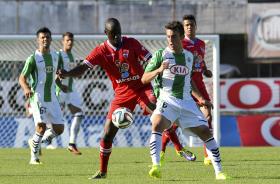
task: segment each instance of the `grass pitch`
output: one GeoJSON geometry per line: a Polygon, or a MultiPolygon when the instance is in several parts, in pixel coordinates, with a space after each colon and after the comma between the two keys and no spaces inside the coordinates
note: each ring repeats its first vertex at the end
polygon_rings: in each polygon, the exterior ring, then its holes
{"type": "Polygon", "coordinates": [[[85,149],[81,149],[83,155],[79,156],[72,155],[65,149],[47,150],[43,149],[43,154],[41,158],[43,165],[29,165],[29,149],[0,149],[0,184],[84,184],[89,183],[132,184],[163,183],[169,184],[182,183],[236,183],[261,184],[280,183],[280,148],[274,147],[242,148],[229,148],[227,147],[221,148],[224,172],[231,176],[232,180],[222,181],[215,181],[214,176],[214,171],[212,166],[203,166],[203,152],[202,148],[190,148],[198,156],[197,161],[189,163],[176,155],[173,147],[168,147],[166,154],[166,161],[162,170],[163,178],[157,180],[153,179],[148,176],[149,166],[151,162],[148,148],[114,148],[109,163],[108,178],[100,180],[87,180],[99,167],[99,151],[97,148],[85,149]]]}

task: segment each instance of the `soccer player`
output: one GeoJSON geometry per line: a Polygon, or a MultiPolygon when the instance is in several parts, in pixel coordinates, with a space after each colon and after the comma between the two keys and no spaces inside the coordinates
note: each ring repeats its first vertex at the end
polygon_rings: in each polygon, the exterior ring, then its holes
{"type": "MultiPolygon", "coordinates": [[[[83,118],[83,114],[81,108],[82,103],[80,97],[74,88],[73,79],[72,77],[68,77],[70,78],[62,79],[61,83],[67,86],[68,86],[68,90],[65,94],[60,88],[57,88],[57,95],[61,104],[66,104],[68,107],[70,111],[73,116],[72,123],[71,121],[70,135],[68,149],[71,152],[76,155],[80,155],[82,154],[77,148],[76,142],[80,127],[83,118]]],[[[65,32],[62,37],[62,41],[63,47],[58,53],[61,58],[63,62],[62,66],[64,70],[68,71],[74,68],[75,64],[74,62],[74,58],[71,52],[74,42],[74,37],[73,33],[69,32],[65,32]]]]}
{"type": "Polygon", "coordinates": [[[166,48],[158,50],[153,56],[152,60],[148,64],[142,77],[142,82],[145,84],[149,84],[153,79],[158,80],[161,85],[160,92],[156,107],[151,117],[152,125],[152,134],[150,140],[150,152],[153,165],[149,173],[150,177],[161,178],[160,161],[160,157],[162,133],[164,130],[172,126],[172,122],[176,122],[181,127],[183,131],[189,130],[201,138],[206,145],[207,150],[212,162],[215,172],[216,179],[223,180],[227,178],[225,174],[222,171],[221,160],[218,146],[208,126],[207,121],[197,106],[191,95],[194,95],[201,105],[211,108],[213,104],[202,97],[191,78],[194,58],[192,53],[184,49],[181,42],[184,37],[184,29],[182,24],[178,21],[174,21],[169,23],[165,26],[168,45],[166,48]]]}
{"type": "Polygon", "coordinates": [[[19,83],[24,91],[25,97],[29,99],[33,117],[35,124],[36,129],[32,139],[29,140],[29,144],[31,151],[31,155],[30,164],[34,165],[41,164],[39,157],[39,150],[41,145],[41,141],[44,134],[47,140],[50,140],[55,137],[63,133],[64,127],[64,123],[62,114],[59,103],[56,96],[55,91],[55,83],[60,86],[64,90],[66,90],[66,87],[62,85],[56,76],[56,72],[60,62],[57,53],[53,51],[50,51],[50,45],[52,40],[51,36],[51,32],[48,28],[44,27],[38,30],[36,34],[37,36],[38,49],[32,54],[27,59],[24,66],[19,78],[19,83]],[[46,124],[52,124],[53,128],[46,131],[46,124]],[[31,80],[31,84],[27,83],[29,78],[31,80]]]}
{"type": "MultiPolygon", "coordinates": [[[[183,19],[183,23],[185,35],[185,37],[182,42],[183,48],[191,52],[194,56],[194,68],[192,78],[203,98],[210,101],[209,95],[208,94],[204,83],[202,74],[207,77],[212,77],[212,71],[208,70],[204,60],[205,50],[205,45],[204,41],[200,40],[201,39],[196,38],[196,30],[197,26],[195,17],[192,15],[184,15],[183,19]]],[[[180,143],[175,140],[179,140],[176,134],[176,130],[179,125],[173,124],[171,128],[163,132],[162,138],[162,142],[161,161],[162,163],[164,160],[164,155],[166,146],[170,140],[175,144],[175,149],[178,144],[180,147],[180,143]]],[[[212,124],[211,126],[212,118],[211,109],[208,107],[200,105],[200,109],[208,121],[209,128],[212,132],[212,124]]],[[[204,165],[211,165],[211,160],[208,156],[205,144],[204,147],[204,165]]],[[[199,101],[194,97],[193,97],[197,103],[199,101]]]]}
{"type": "Polygon", "coordinates": [[[58,73],[62,77],[67,77],[71,76],[73,77],[82,75],[88,68],[94,69],[97,64],[104,69],[112,84],[115,94],[115,96],[110,105],[109,111],[107,115],[103,134],[100,141],[100,170],[95,173],[90,179],[95,179],[106,178],[109,158],[112,151],[112,143],[114,138],[118,131],[118,128],[113,125],[112,120],[112,114],[114,110],[120,107],[125,107],[133,111],[136,105],[139,104],[143,109],[145,114],[150,113],[155,109],[155,102],[156,100],[150,83],[142,85],[141,78],[144,72],[140,60],[147,61],[151,58],[150,52],[145,48],[135,39],[121,36],[121,26],[118,20],[114,18],[108,18],[105,23],[105,33],[107,36],[108,40],[96,47],[86,58],[82,64],[67,72],[62,70],[58,73]]]}

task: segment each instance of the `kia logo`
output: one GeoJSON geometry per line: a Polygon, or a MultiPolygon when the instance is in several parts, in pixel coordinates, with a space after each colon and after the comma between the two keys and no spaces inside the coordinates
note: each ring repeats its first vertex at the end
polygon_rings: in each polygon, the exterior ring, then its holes
{"type": "Polygon", "coordinates": [[[186,66],[178,65],[174,65],[170,68],[170,72],[173,74],[182,75],[183,76],[189,74],[189,70],[186,66]]]}

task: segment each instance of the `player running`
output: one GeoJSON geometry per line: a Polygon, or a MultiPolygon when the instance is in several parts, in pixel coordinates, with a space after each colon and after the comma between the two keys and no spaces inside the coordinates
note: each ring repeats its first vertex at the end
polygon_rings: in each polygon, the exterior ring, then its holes
{"type": "MultiPolygon", "coordinates": [[[[204,99],[211,101],[208,94],[204,83],[202,74],[207,77],[212,77],[212,71],[208,70],[204,60],[205,50],[205,45],[204,41],[200,40],[201,39],[196,38],[196,30],[197,26],[195,17],[192,15],[184,15],[183,19],[183,23],[185,35],[185,37],[182,42],[183,48],[191,52],[194,56],[194,68],[193,72],[192,79],[200,92],[204,99]]],[[[162,144],[161,159],[161,163],[165,162],[164,161],[165,150],[168,143],[171,140],[176,148],[181,145],[178,139],[176,131],[179,125],[173,124],[171,128],[163,132],[162,139],[162,144]]],[[[212,124],[211,126],[212,118],[211,109],[208,107],[200,105],[200,109],[206,118],[210,129],[212,132],[212,124]]],[[[211,160],[208,156],[205,144],[204,147],[204,165],[211,165],[211,160]]],[[[198,100],[194,97],[195,101],[198,102],[198,100]]]]}
{"type": "Polygon", "coordinates": [[[178,21],[174,21],[169,23],[165,26],[168,45],[165,49],[160,49],[154,54],[152,59],[146,68],[142,80],[143,84],[148,84],[154,79],[159,80],[161,85],[160,92],[160,96],[157,102],[157,106],[151,117],[152,125],[152,134],[150,140],[150,152],[153,165],[148,174],[152,177],[157,178],[161,177],[160,155],[163,130],[171,126],[174,121],[181,127],[183,131],[189,130],[201,138],[206,145],[209,156],[210,155],[215,172],[216,180],[224,180],[228,178],[222,171],[221,159],[220,157],[219,148],[208,126],[207,121],[197,106],[191,95],[192,93],[201,105],[211,108],[212,104],[201,96],[195,85],[191,79],[194,58],[192,53],[184,49],[181,42],[184,37],[184,29],[182,24],[178,21]]]}
{"type": "Polygon", "coordinates": [[[62,70],[58,73],[62,77],[74,77],[82,75],[89,68],[93,69],[98,65],[104,69],[112,84],[115,94],[115,96],[111,103],[105,124],[103,134],[100,141],[100,169],[89,179],[97,179],[106,178],[109,158],[112,151],[112,146],[113,140],[119,129],[113,125],[111,116],[114,110],[120,107],[125,107],[133,111],[136,105],[139,104],[143,109],[145,114],[150,113],[155,109],[155,102],[156,100],[150,83],[144,85],[141,81],[141,78],[144,72],[140,60],[147,61],[151,58],[150,52],[143,47],[136,39],[121,36],[121,26],[118,20],[114,18],[108,18],[105,23],[105,33],[108,39],[103,43],[95,48],[86,58],[82,64],[67,72],[62,70]]]}
{"type": "Polygon", "coordinates": [[[35,133],[29,141],[29,145],[31,150],[31,155],[30,164],[35,165],[42,164],[39,158],[39,152],[41,145],[41,141],[44,134],[47,140],[50,140],[64,132],[64,123],[62,114],[59,103],[56,96],[55,91],[55,84],[59,85],[63,89],[61,90],[66,90],[67,87],[61,84],[58,78],[56,78],[56,72],[61,62],[56,52],[50,50],[50,45],[52,40],[51,36],[51,32],[48,28],[44,27],[38,30],[36,34],[37,36],[38,48],[32,55],[28,57],[19,78],[19,83],[24,91],[25,97],[29,99],[36,128],[35,133]],[[46,124],[52,124],[52,129],[48,129],[46,132],[46,124]],[[31,84],[28,84],[28,79],[31,79],[31,84]]]}
{"type": "MultiPolygon", "coordinates": [[[[74,87],[74,81],[72,77],[68,77],[70,78],[62,79],[62,84],[66,85],[68,88],[67,92],[65,93],[58,88],[57,89],[57,95],[61,104],[63,104],[67,105],[70,111],[73,116],[72,123],[71,121],[70,135],[68,149],[71,152],[76,155],[80,155],[82,154],[77,148],[76,142],[78,134],[80,129],[80,125],[82,121],[83,117],[83,114],[81,109],[82,103],[81,99],[79,95],[74,87]]],[[[63,62],[62,64],[62,68],[67,71],[68,71],[74,68],[75,64],[74,58],[71,51],[74,43],[74,37],[73,33],[69,32],[65,32],[62,37],[62,41],[63,47],[58,53],[61,58],[63,62]]]]}

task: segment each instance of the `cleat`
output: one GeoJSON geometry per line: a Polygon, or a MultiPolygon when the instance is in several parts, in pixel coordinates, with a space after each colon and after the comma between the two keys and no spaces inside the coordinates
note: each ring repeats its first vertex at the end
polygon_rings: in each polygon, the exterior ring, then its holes
{"type": "Polygon", "coordinates": [[[189,151],[184,148],[180,151],[176,151],[177,155],[184,158],[189,161],[195,161],[196,159],[196,155],[194,154],[190,151],[189,151]]]}
{"type": "Polygon", "coordinates": [[[94,179],[92,180],[97,179],[104,179],[108,176],[107,175],[106,173],[102,173],[101,171],[98,171],[91,177],[87,179],[94,179]]]}
{"type": "Polygon", "coordinates": [[[216,175],[216,180],[226,180],[231,178],[224,173],[221,172],[216,175]]]}
{"type": "Polygon", "coordinates": [[[34,160],[30,160],[29,164],[32,165],[42,165],[43,163],[38,159],[34,160]]]}
{"type": "Polygon", "coordinates": [[[149,176],[156,179],[161,178],[161,176],[160,165],[153,165],[149,172],[149,176]]]}
{"type": "Polygon", "coordinates": [[[211,159],[209,157],[205,157],[204,160],[204,165],[208,166],[212,164],[211,159]]]}
{"type": "Polygon", "coordinates": [[[69,145],[67,149],[71,152],[76,155],[81,155],[82,154],[77,148],[75,144],[70,144],[72,145],[69,145]]]}
{"type": "Polygon", "coordinates": [[[165,161],[165,152],[161,151],[160,154],[160,166],[163,166],[165,161]]]}

